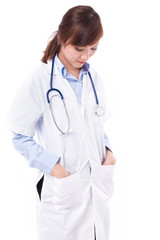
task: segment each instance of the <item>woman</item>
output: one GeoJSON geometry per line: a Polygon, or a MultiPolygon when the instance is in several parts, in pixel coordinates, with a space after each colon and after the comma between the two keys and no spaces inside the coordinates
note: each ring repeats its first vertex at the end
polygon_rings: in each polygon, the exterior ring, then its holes
{"type": "Polygon", "coordinates": [[[58,30],[52,40],[48,43],[42,59],[42,64],[27,78],[27,83],[16,98],[13,104],[10,116],[10,130],[14,133],[13,142],[15,147],[26,159],[30,167],[39,168],[39,173],[37,187],[38,211],[38,240],[95,240],[107,240],[109,228],[109,215],[108,202],[112,194],[112,181],[115,159],[110,149],[109,141],[104,131],[104,122],[107,117],[107,109],[105,108],[104,93],[102,82],[99,76],[90,66],[87,62],[90,57],[94,55],[98,47],[100,39],[103,35],[103,31],[101,21],[99,16],[90,6],[77,6],[68,10],[63,17],[58,30]],[[38,135],[38,144],[34,139],[34,134],[38,135]]]}

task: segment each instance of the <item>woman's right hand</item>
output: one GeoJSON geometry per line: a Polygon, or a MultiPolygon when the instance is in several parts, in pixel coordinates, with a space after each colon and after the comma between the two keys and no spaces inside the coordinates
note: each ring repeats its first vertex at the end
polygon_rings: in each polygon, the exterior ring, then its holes
{"type": "Polygon", "coordinates": [[[62,166],[60,164],[56,163],[55,167],[53,169],[50,174],[53,176],[55,176],[57,178],[65,178],[65,177],[69,176],[69,174],[66,169],[62,166]]]}

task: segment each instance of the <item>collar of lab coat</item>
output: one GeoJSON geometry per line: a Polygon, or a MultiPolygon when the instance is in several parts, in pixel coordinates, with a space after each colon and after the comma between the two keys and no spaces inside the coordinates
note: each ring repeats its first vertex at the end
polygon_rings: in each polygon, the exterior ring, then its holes
{"type": "MultiPolygon", "coordinates": [[[[49,74],[50,76],[51,74],[52,64],[52,60],[48,60],[46,66],[47,64],[47,71],[49,74]]],[[[54,76],[57,75],[61,75],[60,70],[59,72],[58,68],[56,64],[54,64],[53,74],[54,76]]]]}

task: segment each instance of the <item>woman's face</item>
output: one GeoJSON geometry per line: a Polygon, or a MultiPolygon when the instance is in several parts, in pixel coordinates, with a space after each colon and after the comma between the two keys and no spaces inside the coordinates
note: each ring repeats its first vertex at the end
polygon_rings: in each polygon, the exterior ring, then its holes
{"type": "Polygon", "coordinates": [[[96,43],[96,44],[84,47],[72,45],[73,44],[67,44],[69,45],[62,44],[61,47],[60,51],[58,55],[58,56],[66,68],[74,70],[75,69],[80,69],[89,58],[94,55],[97,49],[99,42],[96,43]]]}

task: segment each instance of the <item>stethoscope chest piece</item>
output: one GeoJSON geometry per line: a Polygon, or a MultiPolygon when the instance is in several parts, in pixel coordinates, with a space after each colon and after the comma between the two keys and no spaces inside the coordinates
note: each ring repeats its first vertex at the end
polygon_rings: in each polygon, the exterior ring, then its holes
{"type": "Polygon", "coordinates": [[[103,106],[102,108],[99,104],[96,108],[96,112],[95,110],[96,115],[100,116],[104,115],[104,111],[103,106]]]}

